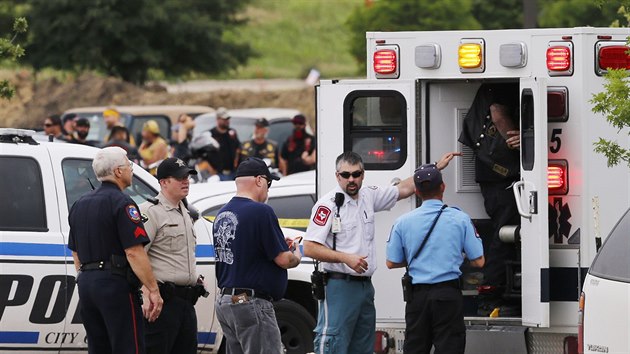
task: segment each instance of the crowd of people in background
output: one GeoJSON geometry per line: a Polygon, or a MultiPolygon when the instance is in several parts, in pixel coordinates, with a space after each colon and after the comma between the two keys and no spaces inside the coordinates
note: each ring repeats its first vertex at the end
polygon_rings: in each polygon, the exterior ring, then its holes
{"type": "Polygon", "coordinates": [[[294,128],[290,136],[283,142],[278,142],[268,139],[270,124],[266,118],[259,118],[253,123],[254,129],[252,136],[241,142],[235,129],[230,127],[230,113],[225,107],[219,107],[216,112],[216,126],[197,136],[193,136],[195,122],[192,117],[181,113],[176,124],[172,125],[170,141],[162,135],[160,126],[156,120],[148,120],[143,124],[141,133],[136,138],[141,139],[137,144],[131,131],[121,122],[121,113],[114,108],[106,108],[102,114],[107,131],[103,140],[90,140],[90,120],[75,113],[66,114],[63,118],[58,115],[52,115],[45,118],[43,125],[44,134],[54,139],[71,143],[100,147],[116,146],[125,150],[129,159],[155,175],[160,163],[170,157],[177,157],[198,171],[199,175],[194,177],[196,181],[219,181],[234,180],[234,174],[239,163],[250,157],[257,157],[264,160],[269,168],[285,176],[291,174],[315,169],[316,159],[316,138],[307,132],[307,121],[305,115],[297,114],[291,120],[294,128]]]}

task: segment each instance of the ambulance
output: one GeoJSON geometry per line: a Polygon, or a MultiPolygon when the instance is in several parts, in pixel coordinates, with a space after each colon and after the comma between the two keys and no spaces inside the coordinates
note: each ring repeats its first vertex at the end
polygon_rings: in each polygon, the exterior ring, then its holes
{"type": "MultiPolygon", "coordinates": [[[[420,164],[437,161],[445,152],[463,152],[443,172],[446,189],[444,200],[448,205],[457,206],[470,215],[480,232],[490,221],[485,211],[479,187],[475,181],[474,151],[458,142],[464,119],[479,87],[488,83],[512,83],[518,86],[520,134],[520,179],[512,186],[520,217],[520,224],[501,229],[506,241],[515,242],[521,256],[508,267],[512,293],[521,303],[521,316],[480,317],[476,313],[477,287],[464,287],[467,353],[576,353],[578,349],[578,302],[584,279],[602,241],[629,207],[630,189],[627,166],[608,168],[605,157],[594,152],[592,144],[601,137],[618,141],[624,147],[628,146],[628,135],[610,126],[602,116],[592,113],[592,95],[604,90],[604,76],[609,68],[629,68],[630,64],[626,42],[630,28],[531,29],[480,31],[367,32],[367,78],[359,80],[322,80],[316,90],[318,140],[324,143],[318,151],[316,188],[319,197],[335,187],[335,158],[344,151],[353,150],[362,156],[366,170],[364,185],[385,186],[409,177],[420,164]]],[[[388,270],[385,266],[385,246],[393,220],[421,204],[415,196],[398,202],[392,211],[375,214],[378,267],[373,279],[376,290],[377,330],[376,353],[401,353],[404,339],[404,305],[400,281],[403,270],[388,270]]]]}

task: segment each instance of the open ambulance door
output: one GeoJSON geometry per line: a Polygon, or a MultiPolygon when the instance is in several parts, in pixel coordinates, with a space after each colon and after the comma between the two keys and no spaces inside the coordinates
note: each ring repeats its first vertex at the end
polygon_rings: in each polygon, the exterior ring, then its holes
{"type": "Polygon", "coordinates": [[[529,78],[520,80],[520,91],[521,167],[521,180],[513,186],[516,201],[521,218],[521,227],[522,307],[522,325],[540,327],[549,327],[549,252],[548,229],[548,196],[547,173],[548,158],[547,127],[547,95],[546,80],[538,78],[529,78]]]}
{"type": "MultiPolygon", "coordinates": [[[[416,121],[415,82],[411,80],[322,80],[316,92],[317,99],[317,194],[319,198],[337,186],[335,171],[335,158],[345,151],[354,151],[362,157],[366,171],[363,186],[387,186],[397,179],[402,180],[412,175],[417,163],[416,141],[417,131],[416,121]]],[[[377,213],[373,217],[368,215],[366,222],[375,222],[375,237],[377,269],[372,282],[377,286],[376,297],[377,319],[404,318],[404,305],[400,283],[401,270],[388,270],[385,265],[385,247],[393,221],[399,216],[415,208],[415,198],[411,197],[398,202],[391,210],[377,213]]]]}

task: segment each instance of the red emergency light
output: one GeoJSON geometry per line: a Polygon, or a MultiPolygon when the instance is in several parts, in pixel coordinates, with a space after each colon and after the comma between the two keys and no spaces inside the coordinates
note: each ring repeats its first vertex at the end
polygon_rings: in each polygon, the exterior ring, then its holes
{"type": "Polygon", "coordinates": [[[614,45],[610,46],[604,46],[599,49],[598,58],[598,65],[601,70],[616,69],[630,69],[630,56],[628,52],[630,48],[624,45],[614,45]]]}
{"type": "Polygon", "coordinates": [[[384,49],[382,50],[378,50],[374,52],[373,59],[373,66],[375,73],[385,75],[387,75],[395,73],[397,69],[397,56],[396,51],[389,49],[384,49]]]}
{"type": "Polygon", "coordinates": [[[548,191],[549,195],[563,195],[568,193],[568,163],[564,160],[551,160],[548,165],[547,169],[547,173],[548,191]]]}
{"type": "Polygon", "coordinates": [[[571,49],[566,46],[552,46],[547,49],[546,56],[546,61],[548,70],[555,72],[568,71],[571,67],[571,49]]]}

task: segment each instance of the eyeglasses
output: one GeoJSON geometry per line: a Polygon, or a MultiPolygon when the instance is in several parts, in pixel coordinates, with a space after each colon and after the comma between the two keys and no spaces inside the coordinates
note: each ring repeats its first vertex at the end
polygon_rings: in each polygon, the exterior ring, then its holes
{"type": "Polygon", "coordinates": [[[343,171],[345,172],[338,172],[338,175],[345,179],[349,179],[351,175],[353,178],[357,178],[361,177],[364,171],[360,170],[357,171],[351,172],[343,171]]]}
{"type": "Polygon", "coordinates": [[[260,175],[260,177],[266,180],[268,189],[270,188],[272,184],[272,180],[263,175],[260,175]]]}
{"type": "Polygon", "coordinates": [[[123,164],[116,166],[119,167],[129,166],[130,170],[133,170],[133,162],[129,161],[127,166],[127,164],[123,164]]]}

